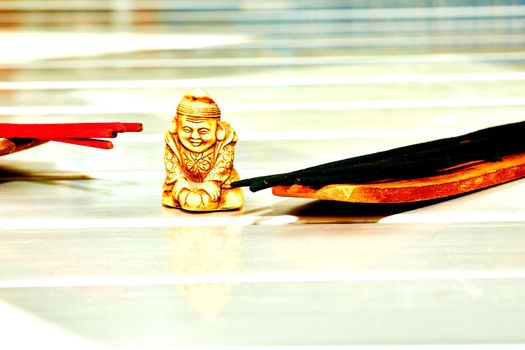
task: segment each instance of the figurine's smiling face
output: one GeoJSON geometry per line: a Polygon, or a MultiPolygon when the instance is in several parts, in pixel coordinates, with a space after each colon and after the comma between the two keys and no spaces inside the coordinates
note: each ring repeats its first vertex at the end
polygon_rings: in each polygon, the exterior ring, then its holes
{"type": "Polygon", "coordinates": [[[177,132],[180,141],[185,148],[193,152],[200,153],[204,152],[213,147],[217,141],[217,126],[218,118],[201,118],[183,115],[177,115],[177,132]]]}

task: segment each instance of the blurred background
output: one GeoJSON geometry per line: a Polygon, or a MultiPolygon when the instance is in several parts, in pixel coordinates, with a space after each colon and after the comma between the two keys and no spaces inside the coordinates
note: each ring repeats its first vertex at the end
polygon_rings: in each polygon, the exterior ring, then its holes
{"type": "MultiPolygon", "coordinates": [[[[184,92],[195,87],[204,88],[217,100],[225,115],[245,141],[378,139],[360,150],[329,154],[334,159],[427,138],[434,138],[520,119],[524,109],[525,49],[525,0],[430,0],[426,1],[296,0],[269,1],[247,0],[68,0],[0,0],[0,119],[21,122],[66,122],[78,117],[88,121],[122,119],[145,122],[143,141],[162,140],[162,134],[184,92]]],[[[280,151],[249,149],[247,160],[279,157],[280,151]]],[[[301,166],[314,150],[303,154],[294,153],[295,163],[284,164],[290,168],[301,166]]]]}
{"type": "Polygon", "coordinates": [[[431,0],[420,1],[302,0],[263,1],[253,0],[67,0],[0,0],[0,116],[30,121],[37,117],[58,121],[80,116],[95,120],[116,115],[144,120],[148,132],[161,132],[184,92],[193,87],[202,87],[213,95],[245,138],[265,138],[265,133],[290,133],[289,137],[308,138],[319,129],[320,115],[324,121],[322,129],[333,137],[350,137],[363,128],[364,136],[371,129],[388,134],[419,136],[421,130],[433,137],[442,129],[463,130],[469,124],[481,127],[497,118],[501,121],[516,120],[516,113],[522,113],[525,51],[525,0],[431,0]]]}

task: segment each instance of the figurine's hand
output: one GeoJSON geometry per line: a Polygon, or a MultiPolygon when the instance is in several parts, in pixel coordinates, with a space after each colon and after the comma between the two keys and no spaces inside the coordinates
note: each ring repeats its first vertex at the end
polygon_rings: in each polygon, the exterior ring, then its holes
{"type": "Polygon", "coordinates": [[[215,181],[205,181],[199,185],[199,189],[203,191],[207,194],[208,194],[212,202],[216,202],[220,199],[221,189],[219,183],[215,181]]]}
{"type": "Polygon", "coordinates": [[[179,204],[180,205],[184,208],[184,207],[186,204],[186,203],[188,196],[191,192],[190,190],[183,188],[179,193],[175,194],[175,192],[173,192],[173,196],[179,204]]]}
{"type": "Polygon", "coordinates": [[[173,190],[173,195],[176,199],[177,198],[179,197],[183,190],[189,190],[190,188],[190,186],[188,182],[185,178],[179,178],[176,182],[174,187],[173,190]]]}
{"type": "Polygon", "coordinates": [[[201,210],[203,205],[203,202],[201,194],[193,191],[185,190],[183,192],[184,200],[181,204],[182,209],[193,210],[201,210]]]}

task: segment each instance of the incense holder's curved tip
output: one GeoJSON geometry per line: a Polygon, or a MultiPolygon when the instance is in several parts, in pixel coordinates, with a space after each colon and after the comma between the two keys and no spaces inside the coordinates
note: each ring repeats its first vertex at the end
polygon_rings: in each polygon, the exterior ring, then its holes
{"type": "Polygon", "coordinates": [[[28,149],[48,142],[47,140],[27,139],[14,139],[0,138],[0,156],[6,155],[28,149]]]}

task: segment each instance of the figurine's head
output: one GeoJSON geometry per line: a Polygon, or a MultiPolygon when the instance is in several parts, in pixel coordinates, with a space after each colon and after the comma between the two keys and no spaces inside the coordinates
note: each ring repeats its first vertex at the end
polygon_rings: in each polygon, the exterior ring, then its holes
{"type": "Polygon", "coordinates": [[[217,141],[225,139],[226,131],[224,126],[220,121],[221,111],[215,102],[208,94],[201,90],[194,90],[184,96],[177,108],[177,114],[173,120],[170,129],[170,133],[177,134],[182,146],[193,152],[200,153],[207,151],[215,145],[217,141]]]}

